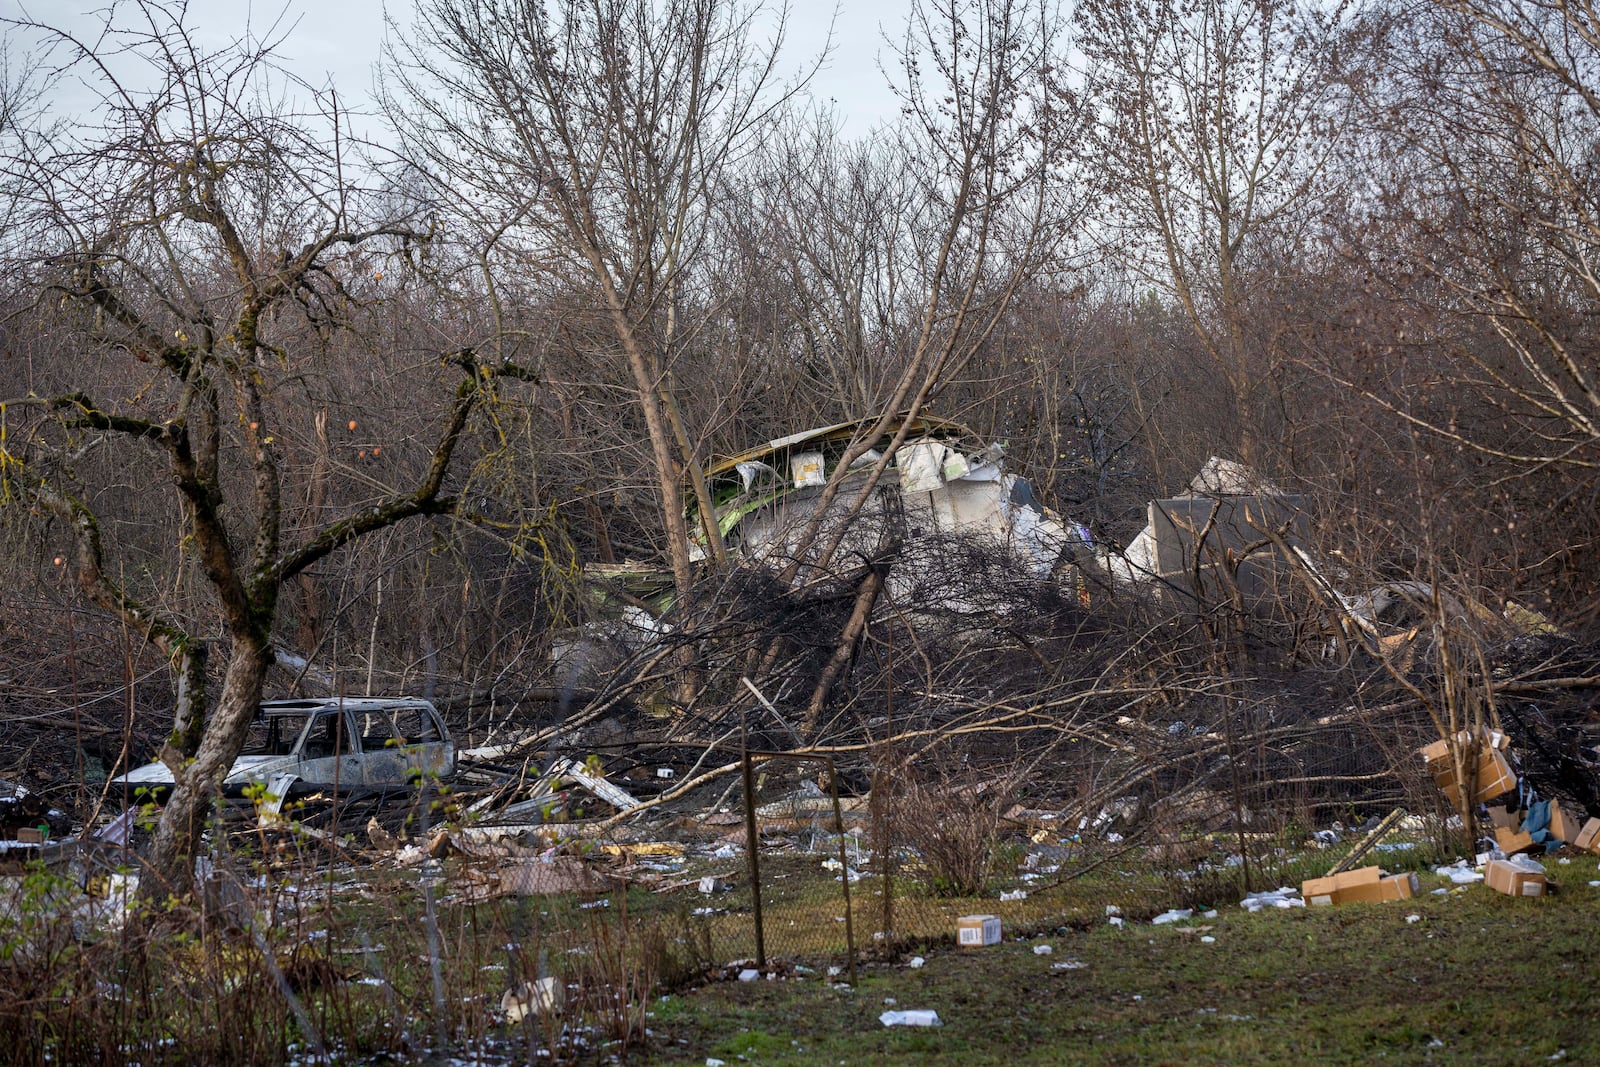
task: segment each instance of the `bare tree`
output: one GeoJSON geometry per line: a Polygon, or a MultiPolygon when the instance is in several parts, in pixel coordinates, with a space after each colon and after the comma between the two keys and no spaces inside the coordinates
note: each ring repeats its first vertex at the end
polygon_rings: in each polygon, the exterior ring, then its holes
{"type": "Polygon", "coordinates": [[[1452,377],[1501,413],[1501,418],[1474,426],[1389,404],[1391,410],[1416,426],[1490,460],[1526,471],[1550,464],[1584,470],[1600,468],[1600,381],[1589,312],[1600,293],[1600,191],[1591,150],[1600,130],[1600,38],[1592,5],[1562,1],[1510,3],[1441,0],[1431,4],[1398,4],[1374,19],[1378,41],[1390,61],[1368,98],[1376,142],[1386,149],[1367,163],[1393,193],[1378,209],[1400,231],[1401,243],[1384,258],[1389,271],[1428,279],[1441,310],[1487,320],[1499,344],[1454,345],[1452,377]]]}
{"type": "Polygon", "coordinates": [[[871,387],[880,414],[840,458],[798,543],[818,545],[810,563],[826,568],[920,413],[993,337],[1020,289],[1041,272],[1073,269],[1072,239],[1088,208],[1077,147],[1085,119],[1080,99],[1065,86],[1056,63],[1062,30],[1051,5],[1020,0],[939,0],[914,4],[896,57],[903,118],[877,165],[907,175],[907,195],[894,193],[894,180],[868,187],[868,198],[854,193],[864,161],[849,158],[834,176],[860,204],[851,211],[825,210],[846,198],[796,182],[787,205],[786,234],[815,248],[797,271],[797,281],[812,288],[811,305],[849,345],[870,337],[870,358],[897,368],[871,387]],[[903,414],[897,429],[839,515],[829,510],[853,467],[903,414]],[[854,242],[845,260],[868,256],[872,278],[842,285],[829,264],[854,242]],[[861,215],[889,204],[902,212],[892,225],[861,226],[861,215]],[[879,287],[871,302],[853,296],[864,283],[879,287]]]}
{"type": "MultiPolygon", "coordinates": [[[[757,43],[762,9],[727,0],[559,0],[424,0],[414,34],[398,55],[399,92],[390,102],[407,154],[429,173],[442,197],[469,213],[494,219],[513,269],[545,273],[570,292],[593,292],[623,359],[650,443],[666,550],[680,596],[691,588],[691,545],[681,486],[687,482],[703,517],[712,513],[695,445],[673,393],[672,366],[695,330],[678,316],[678,290],[693,283],[708,233],[709,212],[792,90],[780,85],[776,70],[783,14],[769,43],[757,43]]],[[[722,554],[718,531],[708,517],[702,534],[713,556],[722,554]]]]}
{"type": "Polygon", "coordinates": [[[1337,33],[1343,19],[1343,5],[1298,4],[1292,0],[1122,0],[1078,6],[1090,88],[1103,117],[1095,142],[1116,200],[1126,239],[1150,279],[1175,296],[1232,391],[1231,428],[1249,460],[1257,445],[1250,428],[1251,408],[1262,371],[1245,322],[1252,254],[1265,234],[1306,224],[1328,191],[1331,136],[1342,124],[1336,85],[1337,33]]]}
{"type": "Polygon", "coordinates": [[[176,780],[156,833],[145,892],[184,891],[204,814],[245,739],[273,656],[272,634],[282,588],[313,565],[368,534],[413,516],[452,514],[458,501],[447,486],[456,447],[497,377],[518,373],[511,365],[480,363],[470,351],[453,353],[434,435],[411,486],[385,485],[359,508],[292,538],[285,518],[286,473],[280,437],[311,415],[278,399],[308,369],[304,331],[335,330],[372,270],[368,254],[402,259],[419,248],[413,220],[383,214],[378,201],[355,184],[342,113],[334,100],[297,85],[313,106],[297,113],[273,93],[271,48],[246,42],[209,52],[194,40],[183,7],[142,2],[109,12],[100,38],[88,43],[40,25],[61,58],[57,76],[84,71],[101,86],[100,126],[51,129],[36,124],[10,132],[2,161],[19,227],[7,240],[8,269],[27,279],[37,315],[74,338],[78,351],[24,385],[29,390],[0,406],[7,414],[3,497],[63,518],[75,544],[75,571],[82,594],[164,649],[179,674],[177,719],[163,755],[176,780]],[[121,564],[122,515],[97,512],[98,487],[79,478],[89,453],[113,456],[112,466],[174,493],[184,521],[177,572],[197,571],[207,594],[183,610],[167,606],[162,589],[182,581],[121,564]],[[226,653],[221,695],[207,715],[205,652],[216,630],[226,653]]]}

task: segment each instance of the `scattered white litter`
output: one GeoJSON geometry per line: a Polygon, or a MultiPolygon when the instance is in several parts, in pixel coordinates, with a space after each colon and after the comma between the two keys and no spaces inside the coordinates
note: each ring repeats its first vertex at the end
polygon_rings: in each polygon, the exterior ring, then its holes
{"type": "Polygon", "coordinates": [[[708,1057],[705,1062],[705,1067],[726,1067],[725,1061],[717,1058],[708,1057]]]}
{"type": "Polygon", "coordinates": [[[1200,938],[1201,943],[1216,943],[1216,938],[1209,935],[1205,935],[1200,938]]]}
{"type": "Polygon", "coordinates": [[[566,989],[560,981],[552,976],[534,981],[523,982],[519,987],[508,990],[502,995],[500,1007],[508,1023],[515,1024],[532,1015],[539,1016],[560,1015],[564,1009],[566,989]]]}
{"type": "Polygon", "coordinates": [[[1002,902],[1025,900],[1028,895],[1026,890],[1019,889],[1012,891],[1002,891],[999,898],[1002,902]]]}
{"type": "Polygon", "coordinates": [[[1483,881],[1484,877],[1482,873],[1469,867],[1464,859],[1453,865],[1439,867],[1434,870],[1437,875],[1450,879],[1454,884],[1465,885],[1483,881]]]}
{"type": "Polygon", "coordinates": [[[1070,970],[1087,969],[1088,965],[1080,960],[1073,959],[1056,963],[1052,965],[1052,970],[1070,970]]]}
{"type": "Polygon", "coordinates": [[[1105,906],[1105,914],[1108,916],[1119,916],[1123,913],[1120,907],[1114,904],[1109,904],[1105,906]]]}
{"type": "Polygon", "coordinates": [[[1124,920],[1118,916],[1111,916],[1108,920],[1109,924],[1116,927],[1122,927],[1124,924],[1124,920]]]}
{"type": "Polygon", "coordinates": [[[1217,918],[1219,914],[1216,908],[1203,912],[1203,918],[1213,919],[1217,918]]]}
{"type": "Polygon", "coordinates": [[[1046,944],[1033,946],[1033,953],[1037,956],[1043,956],[1052,954],[1053,950],[1053,946],[1046,944]]]}
{"type": "Polygon", "coordinates": [[[943,1025],[935,1011],[915,1009],[899,1011],[886,1011],[880,1014],[880,1021],[884,1027],[903,1026],[938,1027],[943,1025]]]}
{"type": "Polygon", "coordinates": [[[740,971],[738,980],[742,982],[748,982],[756,980],[761,977],[761,973],[758,969],[752,968],[747,968],[740,971]]]}
{"type": "Polygon", "coordinates": [[[1570,865],[1572,861],[1567,857],[1562,857],[1557,860],[1560,865],[1570,865]]]}
{"type": "Polygon", "coordinates": [[[923,967],[926,961],[923,957],[918,956],[912,958],[909,962],[909,967],[913,969],[919,969],[923,967]]]}
{"type": "Polygon", "coordinates": [[[1193,916],[1193,909],[1171,909],[1151,919],[1153,925],[1163,925],[1189,919],[1193,916]]]}
{"type": "Polygon", "coordinates": [[[1304,907],[1305,903],[1300,897],[1297,890],[1290,887],[1281,887],[1276,890],[1248,894],[1240,903],[1241,907],[1254,914],[1268,907],[1284,909],[1296,907],[1304,907]]]}
{"type": "Polygon", "coordinates": [[[1407,916],[1406,921],[1409,924],[1415,923],[1421,921],[1422,916],[1414,913],[1407,916]]]}

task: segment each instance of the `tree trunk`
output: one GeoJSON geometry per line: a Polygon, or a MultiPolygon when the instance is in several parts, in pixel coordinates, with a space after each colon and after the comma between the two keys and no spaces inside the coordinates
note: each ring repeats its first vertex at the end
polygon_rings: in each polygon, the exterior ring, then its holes
{"type": "Polygon", "coordinates": [[[187,896],[192,888],[193,860],[209,808],[243,741],[260,702],[267,670],[274,657],[265,636],[235,635],[220,701],[192,763],[174,768],[175,785],[167,801],[150,848],[139,892],[140,898],[152,902],[187,896]]]}
{"type": "Polygon", "coordinates": [[[177,648],[163,650],[174,657],[177,676],[174,722],[168,742],[179,758],[185,760],[192,758],[199,749],[205,718],[208,660],[208,646],[205,642],[186,638],[177,644],[177,648]]]}
{"type": "Polygon", "coordinates": [[[880,547],[857,591],[852,610],[834,650],[815,687],[807,707],[801,730],[802,735],[809,744],[817,741],[816,731],[832,687],[851,660],[864,633],[894,557],[899,551],[900,543],[895,541],[880,547]]]}

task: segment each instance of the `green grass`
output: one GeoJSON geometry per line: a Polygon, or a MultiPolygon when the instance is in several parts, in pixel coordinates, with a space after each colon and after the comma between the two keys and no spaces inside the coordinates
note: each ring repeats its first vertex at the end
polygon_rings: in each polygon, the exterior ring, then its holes
{"type": "Polygon", "coordinates": [[[1549,867],[1560,891],[1542,900],[1507,899],[1479,885],[1441,897],[1427,892],[1448,883],[1424,873],[1422,896],[1414,901],[1248,914],[1234,905],[1220,908],[1209,945],[1168,925],[1067,929],[985,950],[933,949],[921,970],[894,963],[864,966],[856,989],[836,989],[817,979],[718,983],[658,1002],[651,1024],[657,1039],[647,1062],[702,1064],[707,1057],[766,1064],[871,1063],[1320,1064],[1415,1063],[1523,1064],[1560,1057],[1571,1063],[1600,1063],[1600,1026],[1594,1019],[1599,962],[1591,948],[1600,892],[1586,884],[1597,876],[1593,857],[1549,867]],[[886,1029],[877,1021],[889,998],[900,1008],[932,1008],[945,1024],[941,1029],[886,1029]],[[1068,959],[1084,962],[1082,970],[1054,969],[1068,959]],[[1032,953],[1039,943],[1053,946],[1050,956],[1032,953]]]}

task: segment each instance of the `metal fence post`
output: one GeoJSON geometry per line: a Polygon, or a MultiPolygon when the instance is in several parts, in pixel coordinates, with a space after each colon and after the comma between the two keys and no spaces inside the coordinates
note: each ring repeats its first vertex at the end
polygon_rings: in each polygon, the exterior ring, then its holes
{"type": "Polygon", "coordinates": [[[747,853],[755,929],[757,967],[762,969],[766,966],[759,863],[759,841],[757,829],[753,766],[751,755],[747,747],[742,746],[742,774],[745,799],[745,821],[747,853]]]}

